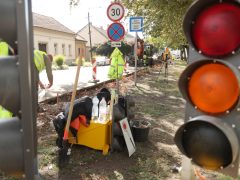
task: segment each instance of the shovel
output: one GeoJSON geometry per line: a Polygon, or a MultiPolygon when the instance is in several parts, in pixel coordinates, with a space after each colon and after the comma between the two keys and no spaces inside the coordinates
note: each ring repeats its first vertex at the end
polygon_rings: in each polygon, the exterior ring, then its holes
{"type": "Polygon", "coordinates": [[[77,72],[76,71],[75,82],[73,88],[69,110],[68,116],[64,132],[62,144],[62,148],[59,151],[59,167],[63,167],[68,161],[69,158],[68,157],[70,154],[70,146],[68,142],[68,136],[70,124],[73,110],[74,102],[76,94],[78,81],[80,72],[81,63],[82,59],[80,59],[82,58],[78,59],[77,72]]]}

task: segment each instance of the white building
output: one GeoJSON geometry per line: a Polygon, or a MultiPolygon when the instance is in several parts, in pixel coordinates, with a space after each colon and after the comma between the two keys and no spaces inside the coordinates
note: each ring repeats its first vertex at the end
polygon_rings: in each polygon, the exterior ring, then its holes
{"type": "Polygon", "coordinates": [[[33,22],[34,44],[34,49],[38,49],[44,51],[49,54],[55,55],[59,55],[60,54],[65,56],[66,58],[66,62],[70,62],[75,60],[76,56],[75,49],[75,33],[54,19],[54,18],[34,13],[33,14],[33,22]]]}

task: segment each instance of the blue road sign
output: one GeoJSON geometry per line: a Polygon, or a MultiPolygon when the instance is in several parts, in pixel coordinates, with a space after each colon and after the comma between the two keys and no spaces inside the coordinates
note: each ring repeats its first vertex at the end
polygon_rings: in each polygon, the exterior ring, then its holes
{"type": "Polygon", "coordinates": [[[122,24],[118,23],[112,23],[108,28],[107,33],[110,40],[115,41],[119,41],[123,38],[125,34],[125,30],[122,24]]]}
{"type": "Polygon", "coordinates": [[[142,32],[143,30],[143,17],[130,17],[130,32],[142,32]]]}

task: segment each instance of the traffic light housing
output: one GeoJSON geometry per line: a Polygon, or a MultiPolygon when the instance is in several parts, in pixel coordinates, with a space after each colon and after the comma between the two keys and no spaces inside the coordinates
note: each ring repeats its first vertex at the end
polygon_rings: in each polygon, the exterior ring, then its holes
{"type": "Polygon", "coordinates": [[[179,80],[179,88],[181,93],[186,101],[185,118],[185,122],[177,131],[175,135],[175,140],[176,144],[182,153],[188,157],[196,164],[203,168],[218,171],[229,176],[238,177],[239,155],[240,123],[239,121],[240,111],[239,93],[240,89],[239,85],[240,79],[240,55],[239,51],[240,45],[240,5],[239,1],[229,0],[222,1],[212,0],[205,1],[199,0],[193,3],[186,13],[183,24],[184,31],[189,44],[189,65],[182,73],[179,80]]]}
{"type": "Polygon", "coordinates": [[[0,170],[10,174],[21,176],[24,179],[38,179],[37,153],[36,146],[37,141],[36,136],[36,117],[37,95],[37,86],[36,77],[34,73],[33,50],[32,14],[31,7],[31,0],[25,0],[18,1],[14,0],[2,0],[0,3],[0,20],[1,24],[0,33],[0,38],[13,48],[18,54],[7,57],[0,57],[0,105],[13,113],[14,117],[6,119],[0,119],[0,161],[5,163],[0,163],[0,170]]]}

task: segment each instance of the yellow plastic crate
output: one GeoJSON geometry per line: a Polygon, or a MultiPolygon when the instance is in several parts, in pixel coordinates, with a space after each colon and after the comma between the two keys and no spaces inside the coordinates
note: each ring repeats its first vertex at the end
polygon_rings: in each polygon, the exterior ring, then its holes
{"type": "Polygon", "coordinates": [[[78,144],[82,145],[98,150],[102,150],[103,154],[105,155],[108,153],[110,145],[111,139],[111,121],[107,121],[104,123],[100,123],[96,121],[91,121],[89,128],[82,125],[81,125],[77,134],[77,142],[76,140],[72,135],[70,131],[69,134],[69,143],[74,144],[78,144]]]}

